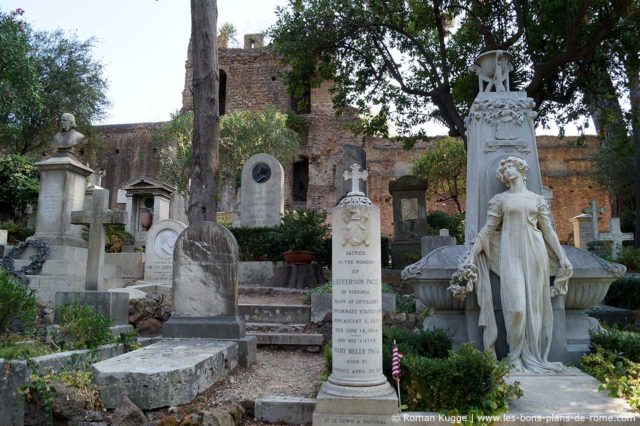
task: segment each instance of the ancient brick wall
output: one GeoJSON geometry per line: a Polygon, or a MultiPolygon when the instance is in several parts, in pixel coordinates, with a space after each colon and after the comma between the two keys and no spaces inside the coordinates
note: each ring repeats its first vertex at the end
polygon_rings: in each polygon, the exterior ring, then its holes
{"type": "Polygon", "coordinates": [[[98,162],[98,166],[106,172],[101,185],[110,191],[110,207],[115,207],[117,196],[117,190],[122,183],[139,176],[157,177],[159,172],[159,163],[151,140],[152,135],[163,123],[135,123],[133,124],[125,124],[96,126],[98,140],[104,143],[105,149],[98,162]]]}

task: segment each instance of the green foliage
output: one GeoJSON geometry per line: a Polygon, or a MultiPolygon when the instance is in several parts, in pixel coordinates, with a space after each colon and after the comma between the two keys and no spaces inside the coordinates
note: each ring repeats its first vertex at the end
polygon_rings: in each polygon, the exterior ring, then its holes
{"type": "Polygon", "coordinates": [[[21,221],[26,220],[26,210],[29,205],[37,202],[40,184],[39,179],[40,176],[38,171],[34,166],[35,161],[22,155],[9,155],[0,156],[0,206],[1,204],[0,212],[21,221]]]}
{"type": "Polygon", "coordinates": [[[0,139],[9,152],[23,154],[36,151],[50,143],[51,138],[59,129],[58,120],[63,112],[73,112],[81,131],[87,135],[86,127],[91,121],[102,117],[108,104],[106,93],[107,84],[102,75],[103,65],[91,57],[94,40],[79,41],[75,35],[67,35],[61,31],[47,32],[35,32],[18,12],[0,13],[0,38],[3,49],[0,61],[0,139]]]}
{"type": "Polygon", "coordinates": [[[412,331],[402,327],[388,327],[383,330],[383,358],[385,367],[384,371],[391,371],[391,350],[394,340],[396,341],[399,351],[404,354],[432,358],[446,358],[452,349],[452,337],[446,330],[440,329],[418,330],[412,331]]]}
{"type": "Polygon", "coordinates": [[[313,288],[306,293],[303,298],[303,303],[307,305],[311,305],[311,298],[313,294],[332,294],[332,281],[328,281],[318,286],[313,288]]]}
{"type": "Polygon", "coordinates": [[[626,276],[616,280],[612,283],[606,296],[604,302],[606,305],[613,306],[625,309],[640,310],[640,278],[626,276]]]}
{"type": "Polygon", "coordinates": [[[428,186],[427,194],[433,201],[442,202],[451,200],[455,202],[459,212],[462,212],[462,202],[465,196],[466,180],[466,152],[463,141],[456,138],[446,137],[435,142],[435,146],[416,158],[413,165],[412,172],[415,176],[426,181],[428,186]]]}
{"type": "Polygon", "coordinates": [[[465,236],[465,213],[459,213],[450,215],[445,212],[436,210],[428,213],[427,216],[427,223],[429,227],[430,235],[438,235],[440,229],[447,229],[450,231],[450,235],[456,237],[458,244],[463,244],[465,236]]]}
{"type": "Polygon", "coordinates": [[[119,334],[115,339],[115,343],[124,345],[126,353],[140,348],[142,347],[138,341],[138,334],[136,330],[131,330],[130,332],[124,333],[119,334]]]}
{"type": "Polygon", "coordinates": [[[323,354],[325,366],[325,370],[322,373],[320,379],[322,382],[326,381],[331,373],[332,369],[332,345],[330,341],[323,348],[323,354]]]}
{"type": "Polygon", "coordinates": [[[4,269],[0,268],[0,333],[4,336],[0,336],[0,339],[6,338],[11,330],[18,329],[27,332],[35,327],[37,319],[37,300],[35,292],[14,278],[4,269]]]}
{"type": "Polygon", "coordinates": [[[406,402],[410,411],[419,411],[454,412],[462,414],[491,415],[503,413],[508,410],[508,399],[523,396],[518,383],[508,384],[504,378],[512,370],[507,361],[497,361],[491,353],[478,351],[472,344],[465,344],[456,352],[452,352],[448,358],[437,359],[408,355],[402,360],[402,373],[404,377],[407,395],[406,402]]]}
{"type": "Polygon", "coordinates": [[[27,359],[31,358],[56,352],[57,350],[46,344],[39,342],[30,341],[28,342],[10,342],[3,342],[0,346],[0,358],[7,360],[16,359],[27,359]]]}
{"type": "Polygon", "coordinates": [[[625,265],[630,272],[640,271],[640,249],[634,248],[630,246],[623,246],[620,250],[619,257],[615,262],[625,265]]]}
{"type": "MultiPolygon", "coordinates": [[[[109,224],[105,226],[105,251],[109,253],[117,253],[121,252],[122,246],[123,244],[132,243],[134,239],[133,235],[125,231],[125,226],[122,224],[109,224]]],[[[89,238],[89,227],[85,225],[82,229],[82,238],[87,242],[89,238]]]]}
{"type": "Polygon", "coordinates": [[[74,349],[78,349],[87,348],[91,349],[110,342],[112,338],[110,331],[111,321],[102,315],[95,312],[95,311],[90,305],[83,305],[75,301],[63,305],[57,309],[56,313],[60,326],[60,334],[62,338],[70,340],[70,346],[74,349]]]}
{"type": "Polygon", "coordinates": [[[35,233],[35,229],[30,227],[19,224],[12,221],[7,221],[5,222],[0,222],[0,229],[6,229],[8,232],[8,241],[11,245],[19,242],[24,241],[35,233]]]}
{"type": "Polygon", "coordinates": [[[182,113],[178,111],[171,114],[169,121],[164,124],[158,131],[152,134],[152,139],[158,150],[158,157],[160,164],[159,176],[161,180],[167,182],[176,187],[178,192],[182,194],[187,194],[193,153],[192,148],[193,118],[193,112],[190,111],[182,113]]]}
{"type": "Polygon", "coordinates": [[[640,362],[640,333],[629,331],[625,331],[614,329],[610,329],[603,332],[591,334],[590,351],[594,354],[599,348],[626,358],[636,363],[640,362]]]}
{"type": "Polygon", "coordinates": [[[236,228],[232,227],[228,228],[237,240],[240,252],[240,261],[247,261],[266,260],[275,261],[280,260],[282,253],[275,241],[278,228],[264,227],[250,227],[236,228]]]}
{"type": "Polygon", "coordinates": [[[237,43],[237,31],[236,27],[232,24],[228,22],[224,22],[219,28],[218,32],[218,36],[217,40],[219,48],[228,48],[230,43],[235,44],[237,43]]]}
{"type": "Polygon", "coordinates": [[[276,229],[277,235],[276,242],[280,247],[282,251],[294,251],[305,250],[312,251],[316,253],[322,253],[325,247],[324,243],[329,231],[329,227],[326,223],[327,216],[326,212],[308,209],[285,210],[281,223],[276,229]]]}
{"type": "Polygon", "coordinates": [[[288,111],[286,117],[286,123],[289,128],[297,133],[303,140],[307,140],[306,139],[311,121],[309,117],[306,115],[297,114],[292,111],[288,111]]]}

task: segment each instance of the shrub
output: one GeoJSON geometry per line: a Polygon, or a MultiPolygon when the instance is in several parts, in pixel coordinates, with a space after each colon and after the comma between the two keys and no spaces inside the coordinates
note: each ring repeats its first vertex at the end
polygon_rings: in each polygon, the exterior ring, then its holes
{"type": "Polygon", "coordinates": [[[295,210],[286,210],[282,218],[282,222],[277,229],[277,236],[276,240],[280,245],[281,251],[292,251],[307,250],[320,254],[325,247],[324,242],[328,234],[329,227],[326,223],[327,213],[323,211],[319,211],[308,209],[297,209],[295,210]]]}
{"type": "Polygon", "coordinates": [[[12,331],[19,331],[26,332],[31,330],[36,325],[37,317],[37,300],[35,292],[13,277],[5,270],[0,267],[0,331],[5,337],[12,331]]]}
{"type": "Polygon", "coordinates": [[[634,362],[614,352],[598,347],[592,350],[592,353],[584,355],[580,360],[581,368],[586,372],[602,382],[601,388],[609,391],[609,395],[613,397],[619,397],[627,399],[630,405],[636,410],[640,409],[640,363],[634,362]]]}
{"type": "Polygon", "coordinates": [[[465,224],[464,220],[465,218],[465,213],[458,213],[450,215],[445,212],[436,210],[427,214],[427,223],[429,227],[429,231],[430,235],[438,235],[440,229],[448,229],[452,236],[456,237],[458,244],[464,244],[465,224]]]}
{"type": "Polygon", "coordinates": [[[277,228],[263,227],[250,227],[246,228],[229,228],[236,239],[239,247],[241,261],[246,261],[265,260],[276,261],[281,259],[282,252],[277,245],[275,241],[277,228]]]}
{"type": "Polygon", "coordinates": [[[60,333],[63,339],[71,339],[70,345],[75,349],[86,348],[95,348],[101,345],[108,343],[112,340],[110,329],[111,321],[102,315],[95,312],[95,310],[90,305],[83,305],[75,301],[67,303],[58,308],[56,315],[59,320],[60,328],[60,333]]]}
{"type": "Polygon", "coordinates": [[[508,408],[508,399],[523,396],[518,383],[506,384],[505,377],[512,369],[506,361],[497,361],[491,353],[479,351],[470,344],[465,344],[456,352],[452,352],[448,358],[435,359],[412,355],[408,355],[403,361],[402,368],[407,395],[406,402],[410,411],[420,411],[455,412],[463,414],[477,414],[488,415],[506,412],[508,408]]]}
{"type": "Polygon", "coordinates": [[[4,222],[0,222],[0,229],[6,229],[8,232],[8,242],[11,244],[15,244],[22,241],[26,240],[30,236],[34,235],[35,229],[27,226],[16,223],[12,221],[8,221],[4,222]]]}
{"type": "Polygon", "coordinates": [[[605,304],[621,308],[636,310],[640,309],[640,279],[635,277],[625,276],[613,282],[605,298],[605,304]]]}
{"type": "Polygon", "coordinates": [[[595,354],[599,348],[603,350],[617,354],[637,363],[640,362],[640,333],[629,331],[625,331],[614,329],[610,329],[603,332],[591,334],[590,351],[595,354]]]}
{"type": "Polygon", "coordinates": [[[640,271],[640,249],[637,249],[630,246],[623,246],[619,253],[619,257],[615,262],[625,265],[629,271],[640,271]]]}
{"type": "Polygon", "coordinates": [[[440,329],[418,330],[414,332],[405,328],[399,327],[388,327],[383,330],[383,360],[386,371],[390,371],[391,365],[391,350],[394,340],[396,341],[399,351],[406,355],[412,355],[431,358],[446,358],[449,354],[452,348],[452,340],[451,336],[447,331],[440,329]]]}

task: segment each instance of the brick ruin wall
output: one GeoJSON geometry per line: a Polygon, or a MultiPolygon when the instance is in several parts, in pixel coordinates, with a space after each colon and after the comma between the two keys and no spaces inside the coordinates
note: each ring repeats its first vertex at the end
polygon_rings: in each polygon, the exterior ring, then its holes
{"type": "MultiPolygon", "coordinates": [[[[365,150],[370,174],[368,183],[370,199],[381,208],[382,234],[393,235],[393,226],[391,196],[388,189],[390,181],[410,173],[412,160],[429,148],[427,143],[421,141],[410,151],[404,151],[399,143],[381,138],[354,136],[346,125],[358,118],[353,110],[348,110],[342,115],[336,116],[332,107],[328,82],[311,90],[310,126],[306,144],[301,147],[300,155],[310,161],[306,207],[330,210],[336,202],[336,165],[342,163],[342,148],[344,144],[358,145],[365,150]]],[[[543,184],[553,190],[554,198],[552,209],[561,242],[572,240],[572,226],[568,219],[578,215],[594,196],[598,204],[606,208],[605,217],[600,222],[601,230],[606,230],[610,207],[606,192],[596,186],[589,177],[590,158],[597,146],[594,138],[588,138],[584,144],[578,146],[575,138],[560,138],[544,136],[537,139],[543,184]]],[[[284,112],[291,109],[291,101],[282,72],[285,68],[269,48],[250,49],[219,49],[220,68],[226,75],[225,113],[246,109],[256,110],[269,102],[284,112]]],[[[115,206],[115,194],[120,183],[139,176],[158,177],[159,163],[151,142],[151,136],[161,123],[141,123],[124,125],[98,126],[99,137],[108,144],[107,153],[99,165],[107,172],[102,185],[111,190],[111,207],[115,206]]],[[[292,167],[287,167],[285,173],[285,208],[305,206],[304,202],[293,202],[292,197],[292,167]]],[[[187,59],[183,97],[183,109],[190,109],[192,104],[191,87],[191,64],[187,59]]],[[[455,212],[454,203],[443,203],[428,199],[428,209],[455,212]]]]}

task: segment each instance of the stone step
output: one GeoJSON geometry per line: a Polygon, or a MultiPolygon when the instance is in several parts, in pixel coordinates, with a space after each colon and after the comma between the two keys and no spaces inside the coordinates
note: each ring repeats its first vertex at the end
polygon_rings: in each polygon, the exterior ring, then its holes
{"type": "Polygon", "coordinates": [[[245,329],[248,334],[255,333],[303,333],[306,326],[306,324],[297,324],[293,323],[287,324],[279,323],[245,322],[245,329]]]}
{"type": "Polygon", "coordinates": [[[323,342],[323,335],[314,333],[281,333],[247,332],[247,335],[252,335],[256,336],[258,345],[268,345],[291,346],[306,346],[304,347],[319,349],[323,342]]]}
{"type": "Polygon", "coordinates": [[[239,315],[247,322],[278,323],[308,323],[310,319],[310,307],[306,305],[268,305],[246,304],[238,304],[239,315]]]}
{"type": "Polygon", "coordinates": [[[100,391],[101,398],[106,408],[115,408],[124,394],[141,409],[146,410],[169,406],[175,406],[189,403],[200,393],[225,377],[238,366],[238,342],[197,339],[166,339],[157,343],[92,365],[94,381],[100,391]]]}
{"type": "Polygon", "coordinates": [[[281,287],[277,287],[247,286],[243,285],[239,287],[239,294],[242,295],[270,296],[285,295],[303,295],[307,294],[310,290],[281,287]]]}
{"type": "Polygon", "coordinates": [[[316,403],[315,399],[290,396],[266,396],[255,401],[254,418],[261,421],[271,423],[282,423],[299,425],[312,423],[312,416],[316,403]]]}

